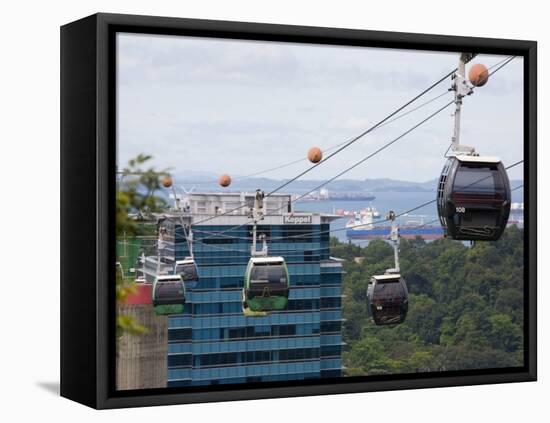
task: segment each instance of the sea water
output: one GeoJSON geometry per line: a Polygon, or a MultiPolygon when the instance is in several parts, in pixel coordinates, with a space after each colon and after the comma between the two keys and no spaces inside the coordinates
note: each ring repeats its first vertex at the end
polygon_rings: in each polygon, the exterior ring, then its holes
{"type": "MultiPolygon", "coordinates": [[[[383,221],[387,213],[392,210],[399,215],[420,205],[436,199],[436,192],[422,191],[420,192],[374,192],[376,198],[372,201],[319,201],[297,202],[294,205],[294,211],[299,211],[332,214],[336,210],[340,209],[353,212],[371,206],[377,209],[380,214],[380,218],[373,221],[375,225],[377,221],[383,221]]],[[[434,202],[404,215],[397,220],[402,224],[409,222],[413,224],[419,224],[431,222],[430,224],[439,225],[438,221],[432,222],[438,219],[437,208],[435,201],[434,202]]],[[[331,236],[337,237],[340,241],[347,242],[346,231],[345,224],[354,216],[343,216],[331,222],[331,236]]],[[[523,202],[523,194],[522,190],[512,192],[512,202],[523,202]]],[[[389,225],[389,222],[384,222],[379,225],[389,225]]],[[[360,245],[365,245],[364,240],[360,245]]]]}

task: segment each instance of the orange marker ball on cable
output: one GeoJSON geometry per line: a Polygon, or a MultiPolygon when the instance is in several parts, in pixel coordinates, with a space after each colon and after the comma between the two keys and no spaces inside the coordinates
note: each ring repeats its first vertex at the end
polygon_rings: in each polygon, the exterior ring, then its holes
{"type": "Polygon", "coordinates": [[[169,175],[165,175],[162,180],[161,182],[162,184],[165,188],[169,188],[172,186],[173,182],[172,177],[169,175]]]}
{"type": "Polygon", "coordinates": [[[475,64],[470,67],[468,74],[468,78],[471,83],[476,87],[480,87],[486,84],[489,78],[489,74],[488,70],[486,66],[482,64],[475,64]]]}
{"type": "Polygon", "coordinates": [[[321,161],[323,157],[322,151],[317,147],[313,147],[309,149],[307,156],[309,161],[313,163],[317,163],[321,161]]]}
{"type": "Polygon", "coordinates": [[[218,181],[220,186],[224,187],[228,187],[231,183],[231,178],[229,175],[225,174],[224,174],[220,176],[218,181]]]}

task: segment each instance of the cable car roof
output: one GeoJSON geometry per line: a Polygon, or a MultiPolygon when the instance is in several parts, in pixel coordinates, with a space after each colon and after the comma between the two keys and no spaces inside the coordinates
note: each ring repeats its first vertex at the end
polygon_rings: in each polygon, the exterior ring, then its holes
{"type": "Polygon", "coordinates": [[[373,279],[385,281],[383,280],[391,280],[400,279],[402,275],[398,274],[387,274],[385,275],[376,275],[372,276],[373,279]]]}
{"type": "Polygon", "coordinates": [[[253,257],[250,259],[253,264],[277,264],[282,263],[284,262],[284,258],[280,256],[275,256],[277,257],[253,257]]]}
{"type": "Polygon", "coordinates": [[[157,281],[182,281],[181,276],[177,275],[158,275],[156,278],[157,281]]]}
{"type": "Polygon", "coordinates": [[[462,162],[481,163],[496,163],[494,164],[501,162],[500,158],[492,156],[477,156],[467,155],[461,154],[463,155],[457,155],[455,156],[458,160],[462,162]]]}

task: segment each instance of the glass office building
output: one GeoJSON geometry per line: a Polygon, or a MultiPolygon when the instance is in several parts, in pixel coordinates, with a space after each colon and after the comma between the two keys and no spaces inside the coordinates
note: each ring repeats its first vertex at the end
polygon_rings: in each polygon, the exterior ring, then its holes
{"type": "MultiPolygon", "coordinates": [[[[305,213],[293,213],[289,196],[277,195],[266,199],[266,215],[257,229],[259,234],[265,234],[270,256],[283,256],[289,268],[290,282],[289,306],[287,310],[259,317],[245,316],[242,308],[243,280],[250,253],[252,224],[248,216],[253,194],[191,194],[185,211],[193,223],[193,253],[198,266],[200,281],[187,287],[185,314],[170,316],[168,322],[168,369],[167,382],[169,387],[268,381],[295,380],[342,376],[342,321],[341,302],[342,262],[330,256],[329,231],[333,216],[305,213]],[[235,210],[239,205],[243,207],[225,216],[226,210],[235,210]]],[[[161,257],[165,266],[191,255],[182,224],[187,224],[177,216],[168,216],[161,224],[164,235],[161,257]]]]}

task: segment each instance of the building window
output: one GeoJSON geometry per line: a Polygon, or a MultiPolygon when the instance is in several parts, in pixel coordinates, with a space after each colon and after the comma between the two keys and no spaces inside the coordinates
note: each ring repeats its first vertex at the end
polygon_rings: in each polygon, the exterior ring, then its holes
{"type": "Polygon", "coordinates": [[[190,354],[179,354],[177,355],[169,355],[168,358],[168,367],[176,367],[191,366],[192,362],[192,355],[190,354]]]}
{"type": "Polygon", "coordinates": [[[321,357],[340,356],[341,354],[341,345],[334,345],[332,346],[325,346],[321,347],[321,357]]]}
{"type": "Polygon", "coordinates": [[[321,332],[324,333],[341,332],[342,328],[342,324],[341,321],[330,321],[328,322],[322,322],[321,325],[321,332]]]}
{"type": "Polygon", "coordinates": [[[292,243],[310,243],[314,242],[315,231],[313,225],[285,225],[283,227],[282,236],[285,240],[285,242],[292,243]]]}
{"type": "Polygon", "coordinates": [[[321,308],[323,309],[340,308],[341,306],[341,298],[339,297],[330,297],[328,298],[322,298],[321,301],[321,308]]]}
{"type": "Polygon", "coordinates": [[[190,328],[184,328],[182,329],[169,329],[168,332],[168,341],[171,342],[178,342],[186,340],[190,340],[192,336],[192,329],[190,328]]]}
{"type": "Polygon", "coordinates": [[[181,387],[190,386],[191,384],[191,380],[185,380],[181,381],[168,381],[167,383],[167,387],[181,387]]]}
{"type": "Polygon", "coordinates": [[[326,371],[321,371],[321,377],[324,378],[338,378],[342,376],[342,371],[340,370],[330,370],[326,371]]]}
{"type": "Polygon", "coordinates": [[[193,355],[193,367],[218,366],[224,366],[238,364],[265,363],[270,363],[280,361],[296,361],[318,359],[320,352],[320,348],[299,348],[295,349],[291,349],[275,351],[268,350],[250,351],[210,354],[193,355]]]}

